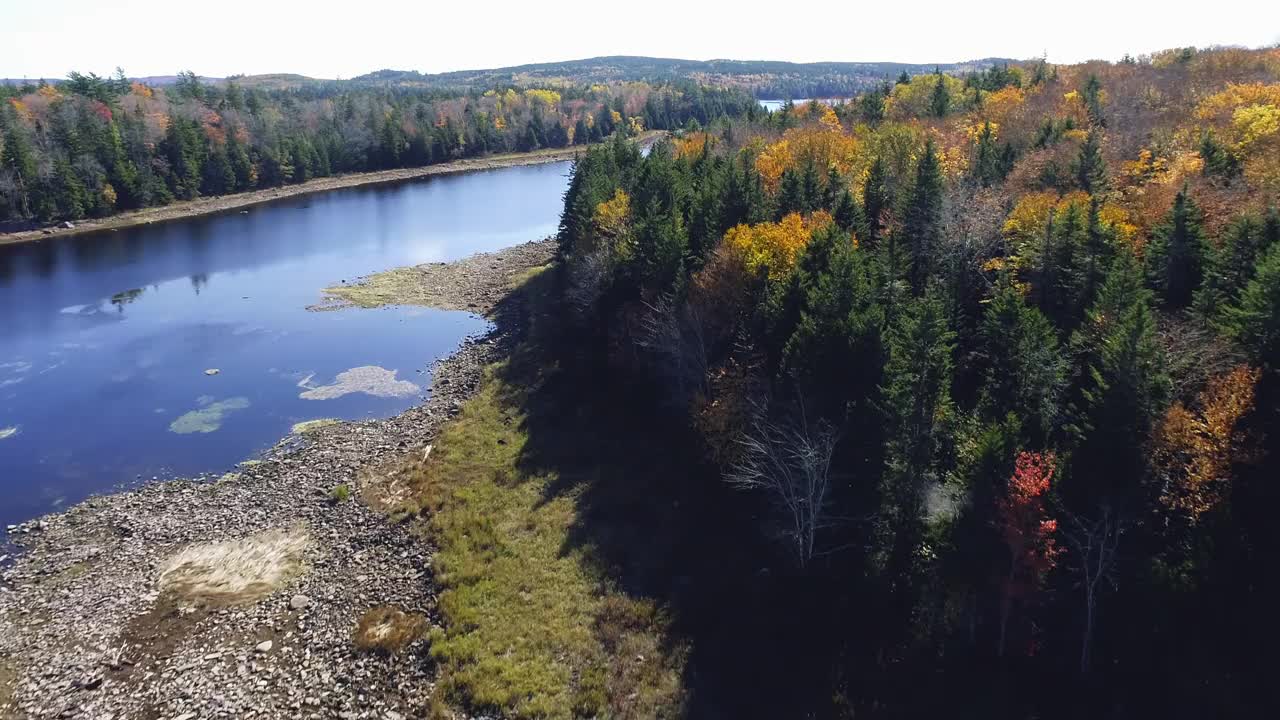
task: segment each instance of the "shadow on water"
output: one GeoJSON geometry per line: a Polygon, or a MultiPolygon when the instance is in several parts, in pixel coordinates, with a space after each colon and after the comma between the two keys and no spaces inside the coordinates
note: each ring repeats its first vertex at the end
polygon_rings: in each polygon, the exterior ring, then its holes
{"type": "MultiPolygon", "coordinates": [[[[670,611],[677,638],[690,640],[692,649],[686,669],[689,718],[811,717],[830,704],[833,632],[827,603],[805,600],[823,596],[820,588],[796,592],[813,581],[790,573],[752,519],[760,513],[754,497],[730,490],[706,462],[694,432],[656,407],[655,388],[627,382],[599,361],[601,344],[573,334],[555,319],[541,323],[535,310],[528,319],[531,327],[505,367],[504,385],[511,393],[502,402],[523,408],[527,440],[519,461],[522,474],[555,476],[559,480],[547,489],[546,501],[562,496],[574,497],[578,517],[562,552],[586,549],[610,584],[632,596],[656,600],[670,611]]],[[[517,327],[510,316],[524,310],[509,306],[499,308],[499,325],[517,327]]],[[[554,284],[554,272],[546,272],[532,282],[554,284]]]]}

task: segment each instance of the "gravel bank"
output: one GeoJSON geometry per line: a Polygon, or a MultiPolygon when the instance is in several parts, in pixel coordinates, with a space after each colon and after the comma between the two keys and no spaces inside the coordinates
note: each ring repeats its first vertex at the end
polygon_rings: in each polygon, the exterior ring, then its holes
{"type": "MultiPolygon", "coordinates": [[[[518,295],[510,295],[513,279],[550,260],[554,244],[544,240],[454,263],[413,269],[423,280],[449,288],[396,299],[401,302],[428,301],[489,314],[496,327],[488,336],[470,339],[433,369],[430,400],[393,418],[320,427],[287,437],[261,459],[223,477],[178,480],[93,499],[14,529],[9,538],[21,549],[0,574],[0,717],[120,718],[399,718],[425,715],[435,679],[424,638],[396,654],[356,648],[351,638],[361,616],[385,605],[430,619],[435,618],[430,547],[376,508],[389,506],[386,495],[396,484],[391,474],[407,455],[423,456],[442,424],[477,387],[483,367],[501,356],[521,331],[518,295]],[[195,596],[161,578],[179,552],[213,542],[232,546],[273,533],[291,538],[293,553],[279,578],[237,594],[195,596]]],[[[271,564],[272,558],[246,558],[248,575],[271,564]]]]}

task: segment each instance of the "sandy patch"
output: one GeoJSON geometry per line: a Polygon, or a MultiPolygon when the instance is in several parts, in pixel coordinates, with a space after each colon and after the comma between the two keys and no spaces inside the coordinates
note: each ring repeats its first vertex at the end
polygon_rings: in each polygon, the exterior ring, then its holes
{"type": "Polygon", "coordinates": [[[159,588],[163,591],[172,591],[183,597],[208,599],[231,603],[247,602],[261,598],[279,588],[301,572],[304,553],[311,541],[304,531],[269,530],[246,538],[187,546],[164,564],[159,579],[159,588]]]}

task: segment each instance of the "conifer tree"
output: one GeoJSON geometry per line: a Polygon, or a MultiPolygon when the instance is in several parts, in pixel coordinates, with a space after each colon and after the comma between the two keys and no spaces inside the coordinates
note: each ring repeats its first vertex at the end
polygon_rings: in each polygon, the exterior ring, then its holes
{"type": "Polygon", "coordinates": [[[1149,272],[1166,306],[1175,309],[1187,308],[1192,302],[1194,293],[1202,282],[1206,244],[1201,227],[1201,213],[1185,188],[1175,198],[1174,204],[1164,223],[1156,229],[1147,254],[1149,272]]]}
{"type": "Polygon", "coordinates": [[[951,101],[950,94],[945,81],[945,77],[940,70],[935,69],[935,84],[930,96],[930,111],[933,116],[940,118],[945,116],[950,109],[951,101]]]}
{"type": "Polygon", "coordinates": [[[1150,292],[1145,286],[1139,264],[1129,251],[1117,253],[1096,301],[1087,313],[1085,321],[1072,337],[1071,344],[1077,367],[1072,432],[1078,444],[1073,457],[1073,485],[1068,492],[1068,501],[1109,499],[1116,502],[1131,500],[1145,465],[1144,447],[1135,438],[1148,438],[1154,419],[1162,409],[1168,390],[1168,379],[1164,373],[1164,361],[1156,339],[1150,292]]]}
{"type": "Polygon", "coordinates": [[[1241,294],[1239,306],[1228,311],[1228,326],[1231,332],[1245,347],[1249,348],[1256,361],[1273,371],[1280,369],[1280,242],[1270,247],[1257,267],[1256,275],[1245,287],[1241,294]]]}
{"type": "Polygon", "coordinates": [[[1097,130],[1089,130],[1073,168],[1075,179],[1081,189],[1090,194],[1099,194],[1105,191],[1107,187],[1107,175],[1106,166],[1101,151],[1101,139],[1097,130]]]}
{"type": "Polygon", "coordinates": [[[904,212],[903,236],[907,244],[910,263],[908,277],[913,293],[922,293],[933,271],[935,260],[940,244],[943,192],[943,180],[939,163],[933,143],[931,139],[926,142],[923,154],[917,165],[914,184],[904,212]]]}
{"type": "Polygon", "coordinates": [[[890,198],[886,183],[886,167],[881,157],[877,156],[871,164],[863,192],[863,208],[866,219],[866,230],[864,239],[870,248],[874,248],[880,240],[884,227],[884,215],[890,204],[890,198]]]}
{"type": "Polygon", "coordinates": [[[1010,277],[1004,275],[983,316],[980,328],[985,369],[980,404],[985,416],[993,422],[999,422],[1012,413],[1033,441],[1044,442],[1057,422],[1067,364],[1059,351],[1056,331],[1046,317],[1037,309],[1028,305],[1010,277]]]}

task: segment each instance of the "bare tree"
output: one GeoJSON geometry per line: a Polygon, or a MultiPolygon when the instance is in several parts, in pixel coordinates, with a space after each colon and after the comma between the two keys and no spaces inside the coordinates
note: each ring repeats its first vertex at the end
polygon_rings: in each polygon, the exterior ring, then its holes
{"type": "Polygon", "coordinates": [[[824,422],[810,428],[801,411],[795,419],[771,421],[761,412],[751,427],[739,439],[743,452],[726,476],[726,481],[739,489],[764,491],[770,495],[771,505],[781,519],[779,536],[789,547],[800,567],[805,567],[817,553],[817,534],[829,524],[829,479],[830,465],[837,439],[835,432],[824,422]]]}
{"type": "Polygon", "coordinates": [[[1092,637],[1099,595],[1104,586],[1116,587],[1114,573],[1117,549],[1120,537],[1124,530],[1124,524],[1110,506],[1102,505],[1096,517],[1090,518],[1068,514],[1070,528],[1064,533],[1073,551],[1076,569],[1080,574],[1080,584],[1085,602],[1085,620],[1080,659],[1081,673],[1088,672],[1091,660],[1092,637]]]}
{"type": "Polygon", "coordinates": [[[706,391],[708,360],[702,322],[696,310],[687,303],[679,303],[670,293],[659,296],[653,303],[645,303],[646,311],[642,316],[635,341],[637,348],[649,354],[659,373],[669,378],[675,385],[677,392],[671,397],[682,400],[693,392],[706,391]]]}
{"type": "Polygon", "coordinates": [[[611,261],[607,250],[596,251],[570,260],[567,265],[567,281],[564,293],[565,301],[581,316],[587,316],[594,308],[602,294],[611,268],[611,261]]]}

